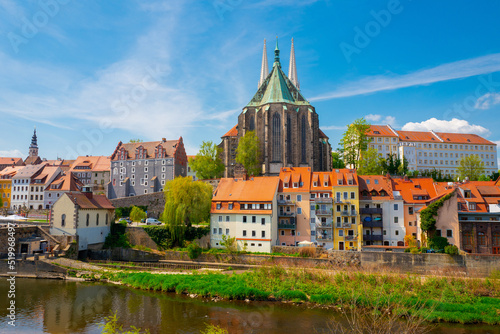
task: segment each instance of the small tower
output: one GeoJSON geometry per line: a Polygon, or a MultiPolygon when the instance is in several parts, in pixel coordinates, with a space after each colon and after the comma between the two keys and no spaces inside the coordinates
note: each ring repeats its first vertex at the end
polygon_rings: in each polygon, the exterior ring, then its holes
{"type": "Polygon", "coordinates": [[[36,136],[36,127],[35,127],[33,136],[32,137],[31,144],[29,147],[29,157],[37,157],[38,155],[37,134],[36,136]]]}
{"type": "Polygon", "coordinates": [[[298,80],[297,73],[295,57],[294,45],[294,41],[292,37],[291,43],[290,62],[289,66],[288,77],[298,90],[300,90],[300,84],[298,80]]]}
{"type": "Polygon", "coordinates": [[[264,43],[262,60],[261,69],[260,79],[259,81],[258,88],[260,88],[260,87],[265,80],[269,73],[267,55],[266,41],[264,38],[264,43]]]}

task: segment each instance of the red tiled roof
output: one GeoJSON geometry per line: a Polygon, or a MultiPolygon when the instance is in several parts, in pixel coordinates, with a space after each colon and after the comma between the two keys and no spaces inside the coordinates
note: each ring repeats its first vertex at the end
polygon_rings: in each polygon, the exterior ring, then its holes
{"type": "Polygon", "coordinates": [[[389,200],[394,199],[392,189],[392,183],[391,179],[385,176],[377,175],[358,175],[359,190],[360,194],[364,191],[368,191],[369,195],[361,197],[364,199],[374,199],[389,200]],[[373,197],[371,193],[374,189],[379,194],[383,189],[387,194],[387,196],[382,196],[378,195],[373,197]]]}
{"type": "Polygon", "coordinates": [[[62,174],[55,178],[53,182],[47,187],[46,191],[80,191],[84,185],[79,180],[72,172],[67,174],[62,174]]]}
{"type": "Polygon", "coordinates": [[[369,131],[368,129],[367,135],[370,137],[397,137],[397,135],[391,130],[389,126],[385,125],[371,125],[369,131]]]}
{"type": "Polygon", "coordinates": [[[222,138],[227,137],[234,137],[238,136],[238,131],[237,126],[239,125],[235,125],[234,127],[229,130],[226,134],[222,136],[222,138]]]}
{"type": "Polygon", "coordinates": [[[23,159],[21,158],[3,157],[0,157],[0,165],[22,165],[23,161],[23,159]]]}
{"type": "Polygon", "coordinates": [[[358,179],[356,170],[346,169],[334,169],[331,173],[332,179],[331,183],[332,182],[331,186],[339,186],[338,184],[338,180],[342,180],[342,185],[340,186],[354,186],[358,185],[358,179]],[[350,179],[354,180],[352,185],[348,184],[348,180],[350,180],[350,179]]]}
{"type": "Polygon", "coordinates": [[[394,186],[393,190],[399,191],[403,199],[407,203],[425,203],[441,194],[437,192],[436,187],[432,178],[417,178],[405,180],[404,178],[392,178],[394,186]],[[430,198],[428,199],[419,200],[413,199],[414,192],[418,194],[421,190],[425,190],[430,198]]]}
{"type": "Polygon", "coordinates": [[[451,143],[470,144],[493,145],[497,146],[496,145],[496,144],[481,137],[475,134],[471,134],[449,133],[445,133],[437,132],[436,134],[443,139],[444,143],[451,143]]]}
{"type": "Polygon", "coordinates": [[[249,202],[256,201],[269,202],[273,200],[279,181],[279,177],[254,177],[247,180],[228,178],[222,178],[219,183],[219,184],[214,193],[212,202],[223,201],[238,201],[249,202]]]}
{"type": "Polygon", "coordinates": [[[310,187],[311,171],[311,167],[288,167],[284,168],[281,168],[279,176],[280,180],[279,188],[278,192],[309,192],[310,187]],[[284,188],[283,185],[284,183],[288,183],[288,188],[284,188]],[[293,183],[297,183],[298,187],[296,188],[293,187],[293,183]],[[301,187],[300,182],[303,182],[301,187]]]}
{"type": "Polygon", "coordinates": [[[406,131],[397,131],[399,135],[399,140],[402,141],[410,141],[425,142],[429,142],[440,143],[441,142],[438,137],[437,137],[431,132],[406,131]]]}
{"type": "Polygon", "coordinates": [[[84,170],[93,172],[108,171],[110,170],[111,158],[107,156],[79,156],[74,162],[71,167],[70,171],[75,172],[84,170]],[[89,167],[86,169],[81,167],[89,167]]]}
{"type": "Polygon", "coordinates": [[[107,199],[105,195],[93,195],[91,199],[87,198],[85,194],[80,192],[69,192],[64,194],[76,205],[77,205],[82,209],[115,209],[111,202],[107,199]]]}

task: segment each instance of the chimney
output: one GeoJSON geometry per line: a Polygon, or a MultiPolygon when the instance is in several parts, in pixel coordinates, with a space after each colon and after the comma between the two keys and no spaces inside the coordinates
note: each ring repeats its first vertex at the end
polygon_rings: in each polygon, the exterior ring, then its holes
{"type": "Polygon", "coordinates": [[[83,188],[82,186],[82,191],[81,191],[88,199],[92,199],[93,197],[92,188],[89,186],[84,186],[83,188]]]}

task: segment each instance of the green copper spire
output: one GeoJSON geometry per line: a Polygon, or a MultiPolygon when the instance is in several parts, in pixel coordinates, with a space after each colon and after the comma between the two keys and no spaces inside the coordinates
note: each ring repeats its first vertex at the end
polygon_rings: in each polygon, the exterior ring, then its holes
{"type": "Polygon", "coordinates": [[[278,45],[278,37],[276,37],[276,47],[274,53],[275,51],[275,56],[274,63],[276,64],[280,65],[279,55],[280,51],[278,45]]]}

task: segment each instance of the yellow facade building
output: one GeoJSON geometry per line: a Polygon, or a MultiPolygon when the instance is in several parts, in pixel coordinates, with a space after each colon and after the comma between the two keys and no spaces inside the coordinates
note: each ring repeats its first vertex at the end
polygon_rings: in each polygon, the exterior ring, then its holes
{"type": "Polygon", "coordinates": [[[16,173],[24,166],[14,166],[12,167],[7,167],[0,171],[0,196],[2,199],[3,205],[0,207],[10,209],[11,199],[12,181],[12,177],[16,175],[16,173]]]}
{"type": "Polygon", "coordinates": [[[359,188],[357,175],[355,170],[347,169],[337,169],[332,171],[332,185],[333,209],[333,249],[338,250],[361,250],[362,242],[362,226],[359,211],[359,188]]]}

